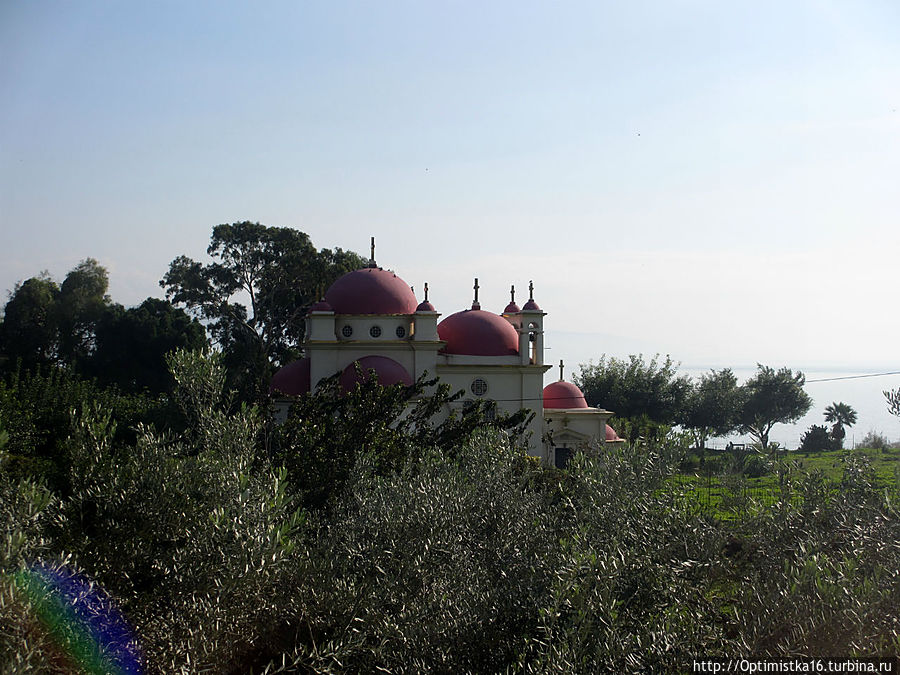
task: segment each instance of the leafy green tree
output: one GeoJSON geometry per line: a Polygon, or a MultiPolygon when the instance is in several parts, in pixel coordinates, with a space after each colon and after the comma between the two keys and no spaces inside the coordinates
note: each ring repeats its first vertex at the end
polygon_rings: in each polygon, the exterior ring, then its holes
{"type": "Polygon", "coordinates": [[[846,435],[845,427],[853,426],[857,420],[857,412],[848,404],[841,402],[839,403],[833,403],[825,408],[824,416],[826,421],[833,423],[831,434],[834,440],[837,448],[842,448],[844,439],[846,435]]]}
{"type": "Polygon", "coordinates": [[[708,438],[727,434],[738,426],[741,399],[736,377],[729,368],[718,371],[713,370],[702,375],[699,382],[691,387],[681,413],[677,419],[678,423],[692,434],[697,448],[704,450],[708,438]]]}
{"type": "Polygon", "coordinates": [[[758,364],[758,372],[741,387],[742,396],[741,411],[739,420],[741,432],[748,434],[756,440],[764,450],[768,448],[770,431],[776,423],[792,423],[807,413],[812,405],[812,400],[803,389],[805,378],[802,372],[793,373],[791,369],[785,367],[778,370],[758,364]]]}
{"type": "Polygon", "coordinates": [[[3,321],[0,325],[0,356],[5,360],[7,369],[14,369],[17,362],[21,362],[23,368],[29,369],[55,362],[59,352],[59,337],[57,304],[60,293],[59,286],[45,273],[17,285],[5,307],[3,321]]]}
{"type": "Polygon", "coordinates": [[[626,360],[603,355],[597,363],[582,364],[579,374],[574,377],[575,384],[581,388],[589,404],[602,407],[614,412],[617,419],[623,421],[622,430],[632,429],[631,437],[655,426],[675,424],[682,410],[691,386],[689,376],[676,374],[678,365],[668,355],[661,362],[659,354],[646,363],[642,355],[632,355],[626,360]]]}
{"type": "Polygon", "coordinates": [[[97,325],[112,302],[107,294],[109,280],[107,270],[92,258],[86,258],[73,268],[67,275],[61,286],[57,304],[59,339],[59,356],[62,361],[71,364],[80,365],[92,355],[96,347],[96,333],[97,325]]]}
{"type": "Polygon", "coordinates": [[[206,321],[212,336],[224,353],[232,382],[244,398],[261,399],[266,395],[266,383],[273,365],[283,365],[299,356],[297,349],[303,338],[304,318],[309,307],[328,286],[342,274],[366,265],[359,255],[339,249],[316,249],[306,234],[290,228],[267,227],[258,223],[244,222],[214,226],[207,254],[213,258],[213,263],[203,264],[182,255],[175,259],[160,284],[166,291],[167,298],[177,305],[182,305],[206,321]]]}
{"type": "Polygon", "coordinates": [[[193,319],[182,310],[161,299],[147,298],[141,305],[127,309],[115,304],[108,308],[96,327],[96,348],[89,365],[89,372],[106,384],[113,384],[127,392],[139,392],[145,390],[155,393],[170,392],[174,384],[166,359],[167,354],[177,349],[202,350],[207,344],[205,330],[197,319],[193,319]]]}

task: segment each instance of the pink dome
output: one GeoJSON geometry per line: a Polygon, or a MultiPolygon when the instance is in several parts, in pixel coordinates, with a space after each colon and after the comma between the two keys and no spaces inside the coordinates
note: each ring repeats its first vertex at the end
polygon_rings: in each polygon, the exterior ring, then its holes
{"type": "Polygon", "coordinates": [[[423,302],[419,304],[416,308],[416,312],[434,312],[436,311],[434,307],[431,302],[427,301],[423,301],[423,302]]]}
{"type": "Polygon", "coordinates": [[[606,441],[611,442],[623,440],[618,436],[616,431],[610,426],[606,425],[605,433],[606,437],[606,441]]]}
{"type": "Polygon", "coordinates": [[[518,354],[518,333],[511,324],[500,316],[480,309],[471,309],[452,314],[439,323],[437,327],[439,338],[447,343],[442,352],[450,354],[481,356],[505,356],[518,354]]]}
{"type": "Polygon", "coordinates": [[[543,407],[546,409],[560,409],[587,408],[589,407],[581,390],[573,383],[562,381],[557,381],[546,386],[543,390],[543,407]]]}
{"type": "Polygon", "coordinates": [[[273,376],[270,385],[270,395],[280,394],[294,396],[309,393],[310,389],[310,358],[302,358],[288,364],[277,371],[273,376]]]}
{"type": "Polygon", "coordinates": [[[345,274],[332,284],[325,295],[325,300],[337,314],[411,314],[415,312],[417,303],[414,294],[406,282],[392,272],[374,267],[361,269],[345,274]]]}
{"type": "Polygon", "coordinates": [[[525,304],[522,309],[522,311],[541,311],[540,307],[537,304],[533,299],[529,299],[525,304]]]}
{"type": "Polygon", "coordinates": [[[345,368],[340,377],[340,384],[344,390],[351,391],[357,384],[370,376],[369,370],[374,370],[380,385],[387,386],[400,383],[410,387],[413,383],[412,379],[404,367],[396,361],[386,357],[373,355],[364,357],[350,364],[345,368]],[[362,377],[356,370],[356,362],[363,372],[362,377]]]}
{"type": "Polygon", "coordinates": [[[331,305],[324,300],[320,300],[312,305],[309,311],[312,312],[333,312],[331,305]]]}
{"type": "Polygon", "coordinates": [[[514,302],[510,302],[504,310],[504,314],[508,314],[519,313],[521,310],[518,305],[514,302]]]}

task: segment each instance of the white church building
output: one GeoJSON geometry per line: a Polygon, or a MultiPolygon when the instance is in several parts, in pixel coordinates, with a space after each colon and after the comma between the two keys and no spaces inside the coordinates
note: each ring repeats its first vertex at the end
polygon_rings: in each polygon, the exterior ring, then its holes
{"type": "Polygon", "coordinates": [[[536,412],[528,429],[529,453],[561,468],[577,448],[621,441],[606,423],[612,412],[589,406],[577,385],[562,381],[562,365],[559,380],[543,387],[544,373],[552,367],[544,362],[544,319],[546,315],[534,300],[532,283],[529,287],[529,298],[521,308],[515,303],[513,288],[510,302],[500,314],[484,310],[478,302],[478,279],[471,308],[458,311],[439,321],[440,315],[429,301],[426,283],[423,302],[418,302],[410,286],[394,272],[377,267],[373,259],[367,267],[342,275],[308,312],[303,357],[281,368],[272,378],[271,391],[277,408],[283,415],[294,397],[315,393],[318,382],[339,372],[341,385],[348,390],[357,384],[357,361],[363,372],[375,371],[381,384],[411,384],[421,376],[438,377],[454,391],[463,390],[465,396],[451,404],[461,407],[473,399],[493,399],[501,412],[514,413],[523,408],[536,412]]]}

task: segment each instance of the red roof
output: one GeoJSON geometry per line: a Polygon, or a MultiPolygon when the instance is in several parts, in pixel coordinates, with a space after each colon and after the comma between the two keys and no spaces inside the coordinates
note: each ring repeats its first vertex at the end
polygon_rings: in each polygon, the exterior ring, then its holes
{"type": "Polygon", "coordinates": [[[449,354],[481,356],[505,356],[518,354],[518,332],[509,322],[500,316],[480,309],[471,309],[452,314],[439,323],[437,327],[439,338],[447,343],[442,351],[449,354]]]}
{"type": "Polygon", "coordinates": [[[406,282],[392,272],[375,267],[356,270],[344,275],[334,282],[325,294],[325,300],[337,314],[411,314],[415,312],[417,304],[415,296],[406,282]]]}
{"type": "Polygon", "coordinates": [[[605,429],[606,437],[606,441],[621,441],[622,439],[618,436],[616,431],[610,426],[606,424],[606,431],[605,429]]]}
{"type": "Polygon", "coordinates": [[[273,375],[270,386],[270,394],[276,395],[281,394],[292,396],[309,393],[310,389],[310,358],[303,358],[292,362],[281,368],[273,375]]]}
{"type": "Polygon", "coordinates": [[[373,355],[364,357],[352,363],[345,368],[340,377],[340,384],[344,390],[351,391],[360,382],[371,376],[370,370],[374,370],[379,384],[386,386],[397,384],[412,385],[413,381],[409,374],[403,366],[395,360],[382,356],[373,355]],[[357,362],[362,370],[362,375],[358,373],[356,367],[357,362]]]}
{"type": "Polygon", "coordinates": [[[589,407],[581,390],[573,383],[562,381],[557,381],[546,386],[543,391],[543,407],[546,409],[562,409],[585,408],[589,407]]]}

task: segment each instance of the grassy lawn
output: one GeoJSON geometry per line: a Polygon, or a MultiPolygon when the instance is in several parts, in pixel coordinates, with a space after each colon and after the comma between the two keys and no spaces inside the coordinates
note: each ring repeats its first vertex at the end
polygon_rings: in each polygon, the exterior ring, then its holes
{"type": "Polygon", "coordinates": [[[878,486],[886,489],[897,490],[900,485],[900,448],[876,449],[847,449],[816,453],[789,452],[780,456],[771,466],[771,470],[757,476],[730,472],[728,457],[722,452],[708,453],[704,464],[700,465],[697,456],[690,460],[682,472],[672,477],[669,484],[687,498],[689,506],[705,511],[719,518],[730,520],[740,515],[752,514],[754,505],[763,506],[776,502],[781,492],[781,481],[787,476],[798,480],[805,474],[820,473],[835,490],[839,488],[849,457],[862,456],[868,458],[878,486]]]}

